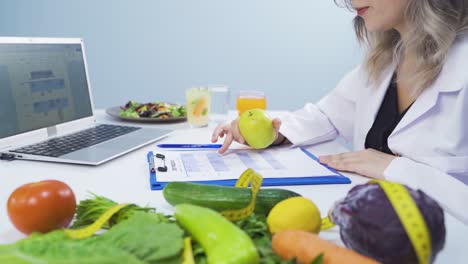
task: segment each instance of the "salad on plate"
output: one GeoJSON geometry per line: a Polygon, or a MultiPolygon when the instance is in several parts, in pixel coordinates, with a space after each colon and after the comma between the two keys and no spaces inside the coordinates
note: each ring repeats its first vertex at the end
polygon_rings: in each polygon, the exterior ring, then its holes
{"type": "Polygon", "coordinates": [[[120,117],[131,118],[155,118],[159,119],[176,118],[186,118],[186,107],[180,104],[175,104],[164,102],[160,102],[158,101],[150,103],[141,103],[131,100],[124,105],[120,107],[121,110],[119,114],[120,117]]]}

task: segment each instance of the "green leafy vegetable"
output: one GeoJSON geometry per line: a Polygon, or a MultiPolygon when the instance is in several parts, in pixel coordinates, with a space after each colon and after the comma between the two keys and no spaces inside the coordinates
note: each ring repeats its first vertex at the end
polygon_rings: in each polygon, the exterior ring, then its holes
{"type": "MultiPolygon", "coordinates": [[[[72,226],[73,229],[83,227],[91,224],[100,216],[109,209],[117,204],[117,203],[105,197],[92,194],[92,198],[81,201],[77,207],[75,220],[72,226]]],[[[147,207],[142,207],[132,204],[127,206],[122,209],[111,218],[103,227],[104,229],[108,229],[112,226],[122,221],[131,217],[134,213],[139,212],[152,213],[154,217],[160,220],[160,222],[169,222],[169,216],[166,216],[160,213],[155,213],[155,208],[147,207]]]]}
{"type": "MultiPolygon", "coordinates": [[[[167,216],[156,212],[154,208],[131,204],[114,215],[104,227],[108,231],[83,240],[73,240],[69,238],[60,230],[45,234],[34,234],[14,244],[0,246],[0,263],[22,264],[27,263],[77,263],[128,263],[132,264],[149,263],[173,264],[180,263],[183,249],[183,237],[188,236],[174,221],[171,216],[167,216]]],[[[265,217],[253,214],[247,218],[234,223],[246,232],[253,241],[260,255],[260,264],[288,264],[295,263],[295,260],[284,261],[271,250],[271,235],[268,230],[265,217]]],[[[80,228],[91,224],[102,214],[117,203],[107,198],[93,194],[91,198],[81,201],[77,208],[77,213],[73,228],[80,228]]],[[[206,256],[202,247],[192,238],[192,245],[195,264],[207,264],[206,256]]],[[[323,264],[323,255],[320,255],[310,264],[323,264]]]]}
{"type": "Polygon", "coordinates": [[[183,237],[184,231],[175,223],[162,222],[155,214],[150,214],[142,212],[136,212],[127,220],[121,222],[104,234],[96,237],[95,244],[111,244],[134,255],[140,259],[147,263],[160,263],[167,260],[171,262],[174,257],[178,258],[183,249],[183,237]]]}
{"type": "Polygon", "coordinates": [[[20,264],[27,263],[110,263],[115,263],[119,261],[123,263],[144,263],[131,254],[112,246],[101,244],[91,245],[83,241],[77,241],[68,239],[62,230],[51,232],[45,235],[39,234],[35,234],[14,244],[5,246],[0,246],[0,263],[20,264]]]}
{"type": "Polygon", "coordinates": [[[317,258],[312,261],[311,264],[323,264],[323,255],[324,257],[323,253],[318,256],[317,257],[317,258]]]}
{"type": "Polygon", "coordinates": [[[131,109],[135,109],[141,106],[141,103],[139,103],[133,100],[130,100],[125,106],[126,108],[131,109]]]}
{"type": "Polygon", "coordinates": [[[180,259],[183,248],[183,231],[174,223],[162,222],[152,214],[140,212],[135,212],[130,218],[116,225],[103,234],[94,236],[83,240],[73,240],[67,237],[62,230],[54,231],[47,234],[34,234],[27,238],[10,245],[0,246],[0,263],[20,264],[25,263],[132,263],[160,263],[165,264],[180,263],[180,259]]]}
{"type": "Polygon", "coordinates": [[[184,106],[180,105],[170,105],[169,108],[173,117],[181,117],[186,116],[186,108],[184,106]]]}
{"type": "Polygon", "coordinates": [[[184,106],[180,105],[176,105],[178,106],[171,106],[170,105],[169,110],[171,110],[172,116],[175,117],[185,116],[187,115],[187,111],[184,106]]]}
{"type": "Polygon", "coordinates": [[[124,117],[138,118],[140,117],[138,113],[133,109],[128,109],[126,110],[122,110],[119,114],[119,116],[124,117]]]}

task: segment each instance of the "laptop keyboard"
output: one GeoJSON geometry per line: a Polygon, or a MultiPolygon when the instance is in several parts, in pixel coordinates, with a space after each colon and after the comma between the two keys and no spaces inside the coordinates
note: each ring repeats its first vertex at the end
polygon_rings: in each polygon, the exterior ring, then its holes
{"type": "Polygon", "coordinates": [[[116,125],[101,124],[89,129],[83,130],[79,132],[61,137],[54,138],[46,141],[12,150],[11,152],[43,156],[57,157],[94,145],[98,144],[134,131],[140,129],[139,127],[120,126],[116,125]]]}

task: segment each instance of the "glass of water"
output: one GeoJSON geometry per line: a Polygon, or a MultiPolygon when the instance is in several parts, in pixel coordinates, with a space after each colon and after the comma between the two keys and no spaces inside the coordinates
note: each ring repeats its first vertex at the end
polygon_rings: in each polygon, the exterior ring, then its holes
{"type": "Polygon", "coordinates": [[[230,94],[228,86],[224,85],[210,85],[209,88],[211,95],[211,100],[210,119],[215,122],[220,122],[224,121],[228,119],[228,114],[229,106],[230,94]]]}

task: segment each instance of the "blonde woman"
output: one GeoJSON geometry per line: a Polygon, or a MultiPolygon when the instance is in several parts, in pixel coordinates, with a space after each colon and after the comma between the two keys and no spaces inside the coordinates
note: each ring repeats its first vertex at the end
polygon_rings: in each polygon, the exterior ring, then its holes
{"type": "MultiPolygon", "coordinates": [[[[334,139],[340,136],[353,143],[355,151],[320,157],[320,161],[337,170],[357,173],[364,176],[400,182],[423,190],[434,197],[454,216],[468,224],[468,211],[465,204],[468,200],[468,33],[468,0],[345,0],[341,2],[356,11],[355,28],[358,39],[367,47],[367,54],[362,64],[344,77],[334,90],[316,104],[308,103],[301,109],[279,119],[274,119],[273,123],[278,132],[274,145],[289,143],[296,145],[308,145],[334,139]]],[[[214,131],[211,141],[216,142],[218,138],[226,136],[220,153],[224,153],[233,141],[245,144],[235,120],[230,124],[221,124],[214,131]]]]}

